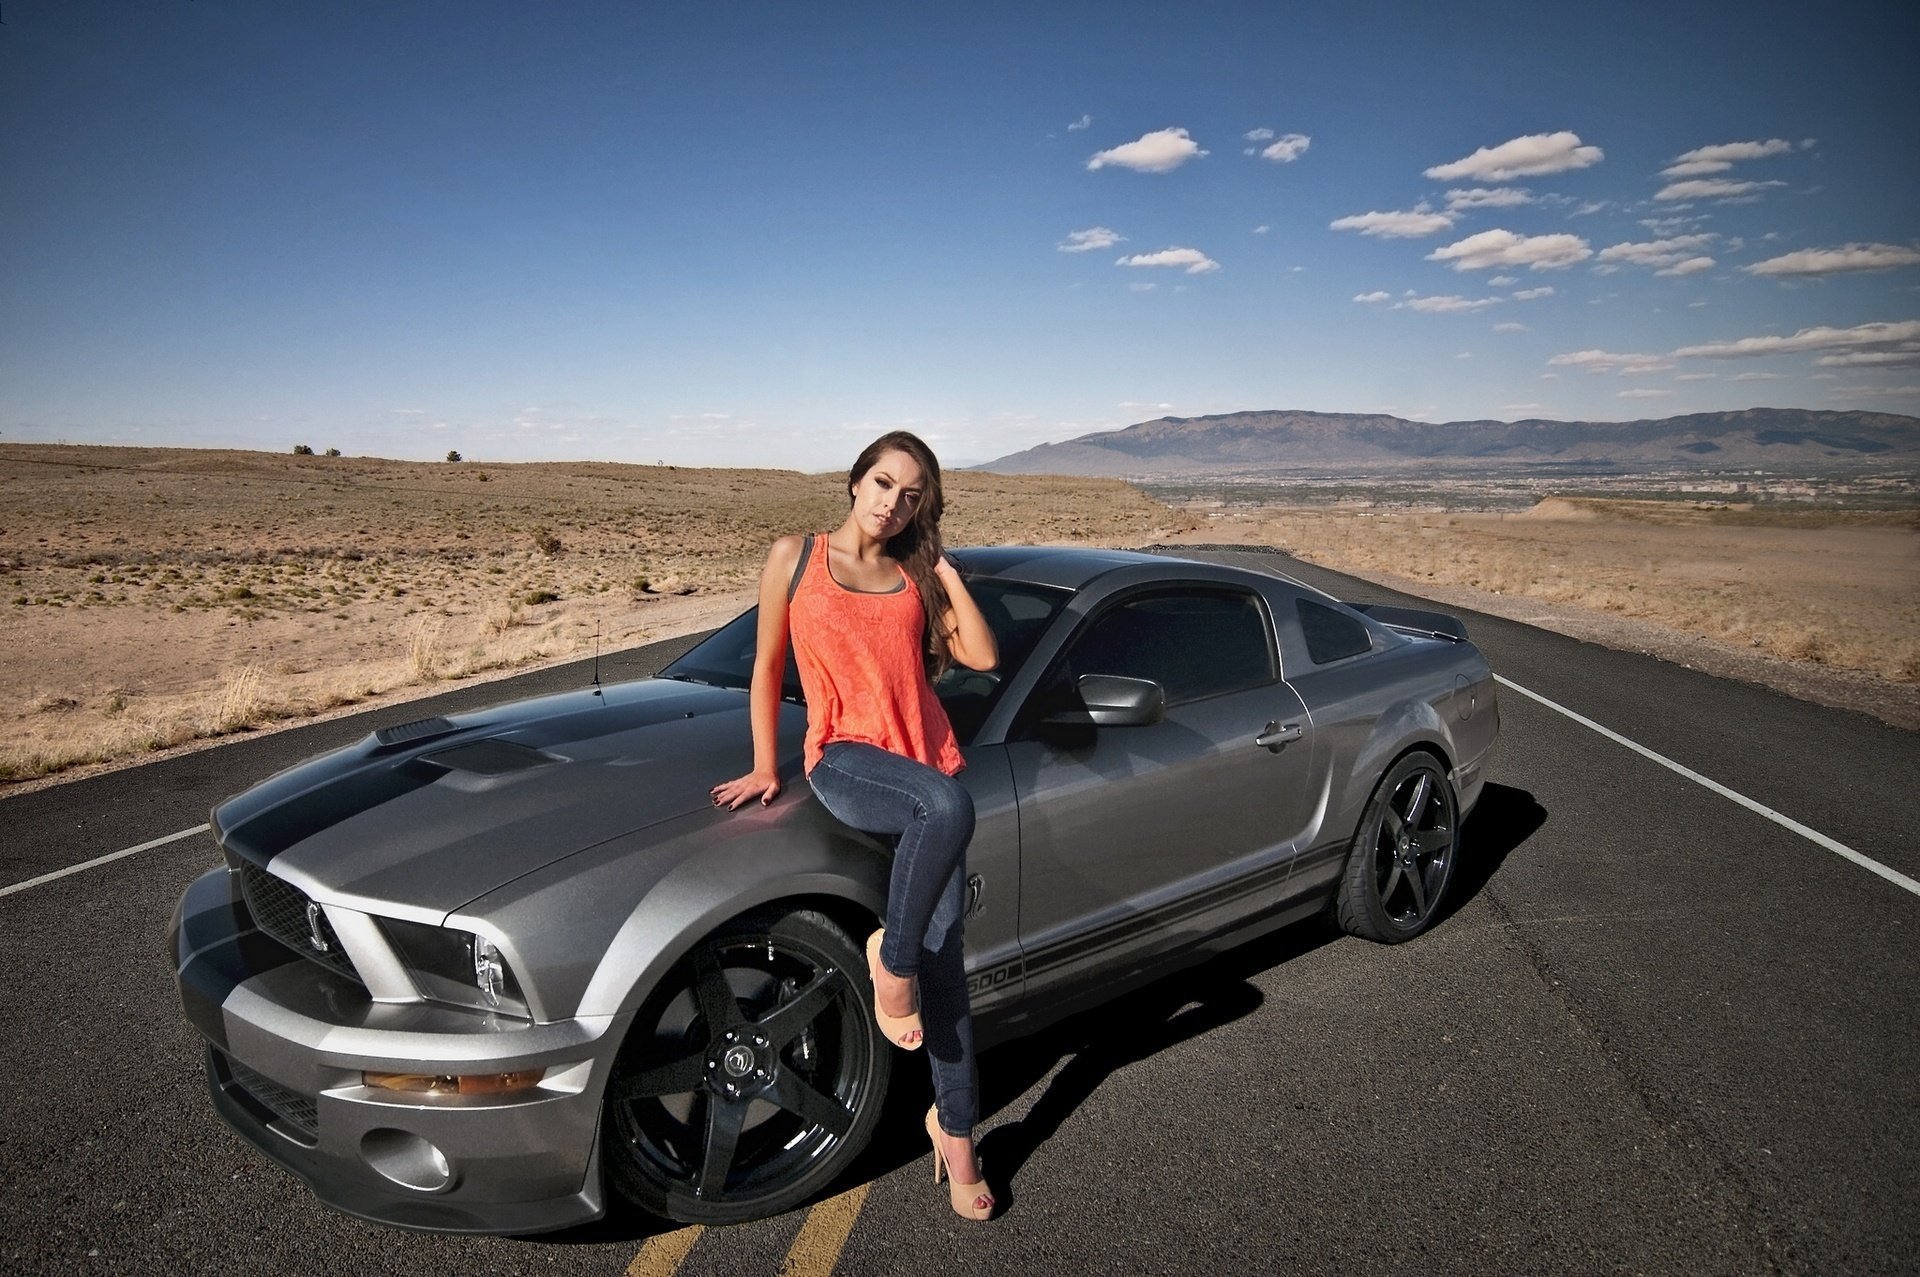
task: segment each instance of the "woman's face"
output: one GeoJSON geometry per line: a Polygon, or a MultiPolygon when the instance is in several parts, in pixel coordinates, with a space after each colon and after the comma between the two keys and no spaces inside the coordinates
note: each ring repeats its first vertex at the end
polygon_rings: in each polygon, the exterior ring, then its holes
{"type": "Polygon", "coordinates": [[[907,526],[924,496],[922,470],[910,455],[897,449],[882,453],[875,463],[851,488],[854,515],[863,530],[880,541],[890,540],[907,526]]]}

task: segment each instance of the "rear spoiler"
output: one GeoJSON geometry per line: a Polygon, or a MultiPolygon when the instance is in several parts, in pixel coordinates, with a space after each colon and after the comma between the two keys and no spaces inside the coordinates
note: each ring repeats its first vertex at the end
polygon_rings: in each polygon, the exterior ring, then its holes
{"type": "Polygon", "coordinates": [[[1455,641],[1466,641],[1468,636],[1464,624],[1454,616],[1440,613],[1380,604],[1346,603],[1348,607],[1392,628],[1455,641]]]}

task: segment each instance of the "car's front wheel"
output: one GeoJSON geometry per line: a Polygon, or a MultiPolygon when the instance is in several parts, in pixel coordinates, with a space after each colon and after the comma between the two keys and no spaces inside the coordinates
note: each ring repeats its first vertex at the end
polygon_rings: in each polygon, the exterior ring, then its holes
{"type": "Polygon", "coordinates": [[[1356,833],[1334,907],[1339,924],[1347,933],[1385,943],[1398,943],[1423,933],[1435,920],[1454,872],[1459,846],[1457,801],[1443,765],[1430,753],[1414,752],[1400,758],[1377,785],[1356,833]]]}
{"type": "Polygon", "coordinates": [[[621,1052],[607,1091],[605,1149],[611,1180],[624,1195],[655,1214],[687,1222],[728,1224],[787,1211],[830,1184],[868,1141],[884,1100],[892,1060],[873,1032],[864,960],[848,935],[825,915],[807,909],[749,913],[700,941],[643,1004],[621,1052]]]}

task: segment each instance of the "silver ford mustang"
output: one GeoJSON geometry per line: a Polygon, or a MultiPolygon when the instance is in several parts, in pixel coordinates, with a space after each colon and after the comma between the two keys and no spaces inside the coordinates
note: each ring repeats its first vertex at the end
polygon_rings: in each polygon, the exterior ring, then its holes
{"type": "MultiPolygon", "coordinates": [[[[896,1057],[874,1031],[859,946],[884,907],[890,847],[833,821],[798,775],[804,712],[791,671],[781,723],[786,793],[769,808],[716,811],[707,788],[746,767],[754,614],[745,613],[652,678],[400,724],[281,773],[218,806],[211,821],[226,863],[190,884],[171,923],[170,944],[187,1018],[204,1037],[213,1106],[238,1132],[340,1210],[384,1224],[449,1232],[534,1232],[599,1217],[610,1187],[651,1212],[679,1220],[727,1223],[783,1211],[826,1188],[869,1140],[896,1057]]],[[[981,1042],[1024,1033],[1277,927],[1324,912],[1348,932],[1391,943],[1420,934],[1441,909],[1499,720],[1490,669],[1455,619],[1434,613],[1348,606],[1290,579],[1231,567],[1104,550],[998,548],[954,553],[1000,642],[1000,672],[950,671],[938,688],[964,746],[979,823],[969,854],[968,963],[981,1042]]]]}

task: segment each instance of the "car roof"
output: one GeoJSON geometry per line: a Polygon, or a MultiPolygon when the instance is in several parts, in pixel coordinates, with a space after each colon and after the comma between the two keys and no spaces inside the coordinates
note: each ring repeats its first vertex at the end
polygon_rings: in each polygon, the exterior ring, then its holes
{"type": "Polygon", "coordinates": [[[1187,561],[1164,556],[1125,550],[1082,547],[1001,546],[997,547],[955,549],[950,554],[970,576],[1022,582],[1077,590],[1106,572],[1125,567],[1152,564],[1165,565],[1187,561]]]}

